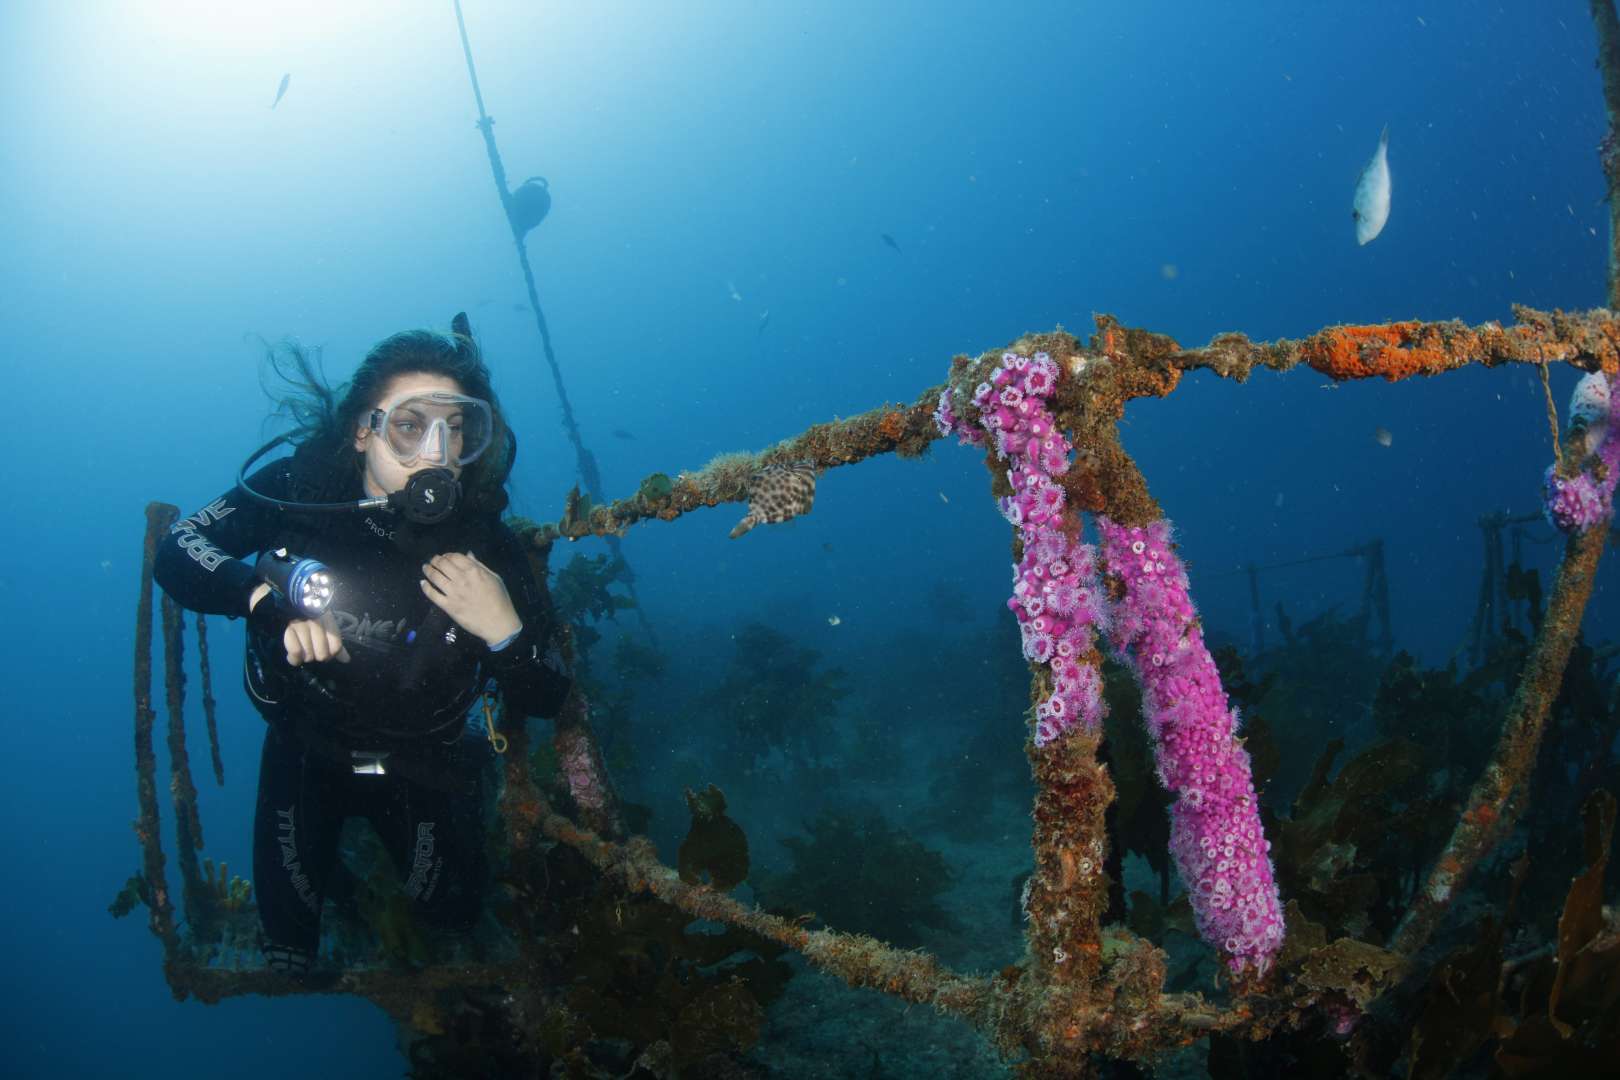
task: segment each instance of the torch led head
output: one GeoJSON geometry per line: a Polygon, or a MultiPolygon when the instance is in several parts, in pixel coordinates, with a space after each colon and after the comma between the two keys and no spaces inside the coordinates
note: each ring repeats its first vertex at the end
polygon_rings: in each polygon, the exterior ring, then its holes
{"type": "Polygon", "coordinates": [[[294,557],[285,547],[262,555],[255,567],[258,578],[269,585],[294,618],[319,618],[326,610],[334,596],[335,584],[329,569],[316,559],[294,557]]]}
{"type": "Polygon", "coordinates": [[[312,559],[305,559],[296,564],[290,579],[288,599],[300,612],[310,617],[319,617],[330,603],[333,593],[331,576],[323,565],[312,559]]]}

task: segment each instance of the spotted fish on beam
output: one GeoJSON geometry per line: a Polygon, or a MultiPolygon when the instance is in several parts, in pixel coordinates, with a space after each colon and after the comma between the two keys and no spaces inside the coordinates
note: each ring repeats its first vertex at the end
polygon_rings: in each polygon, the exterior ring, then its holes
{"type": "Polygon", "coordinates": [[[730,532],[730,538],[738,538],[757,525],[781,523],[810,512],[815,494],[817,471],[813,465],[807,463],[770,464],[753,474],[748,483],[749,511],[730,532]]]}

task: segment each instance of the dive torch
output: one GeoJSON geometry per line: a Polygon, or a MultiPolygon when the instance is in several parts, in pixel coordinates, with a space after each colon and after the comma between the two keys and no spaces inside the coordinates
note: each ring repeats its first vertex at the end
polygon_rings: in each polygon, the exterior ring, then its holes
{"type": "Polygon", "coordinates": [[[284,547],[261,555],[255,566],[256,577],[270,588],[288,619],[319,619],[332,601],[335,585],[330,570],[318,560],[294,556],[284,547]]]}

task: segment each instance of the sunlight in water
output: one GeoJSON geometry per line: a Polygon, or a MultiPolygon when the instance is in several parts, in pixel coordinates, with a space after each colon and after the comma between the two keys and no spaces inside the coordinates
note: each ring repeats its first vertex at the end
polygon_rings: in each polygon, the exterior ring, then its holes
{"type": "Polygon", "coordinates": [[[168,0],[155,4],[131,6],[122,14],[143,37],[155,38],[184,53],[222,53],[241,58],[271,56],[301,41],[349,37],[357,28],[387,22],[387,13],[395,6],[379,0],[346,0],[342,3],[324,3],[319,0],[295,0],[273,4],[222,3],[205,0],[168,0]]]}

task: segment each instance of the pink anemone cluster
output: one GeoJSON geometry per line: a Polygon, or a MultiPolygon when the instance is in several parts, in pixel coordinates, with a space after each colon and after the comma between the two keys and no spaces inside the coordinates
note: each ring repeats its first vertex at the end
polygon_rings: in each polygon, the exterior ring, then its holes
{"type": "Polygon", "coordinates": [[[1160,780],[1178,798],[1172,809],[1171,854],[1188,889],[1201,935],[1225,952],[1232,971],[1267,968],[1280,947],[1284,930],[1277,887],[1261,825],[1249,756],[1236,735],[1237,723],[1198,623],[1184,567],[1171,547],[1168,522],[1129,528],[1100,517],[1101,554],[1065,525],[1066,491],[1054,480],[1069,469],[1072,446],[1046,405],[1058,382],[1059,368],[1044,352],[1028,358],[1009,351],[989,381],[977,386],[978,430],[956,414],[950,389],[943,393],[934,417],[942,434],[957,433],[964,444],[989,445],[1006,464],[1012,494],[999,500],[1000,509],[1024,542],[1008,604],[1019,622],[1024,657],[1049,669],[1054,692],[1036,708],[1034,741],[1042,747],[1075,728],[1096,732],[1105,713],[1095,653],[1097,633],[1102,632],[1142,686],[1144,716],[1156,743],[1160,780]],[[1102,583],[1105,571],[1121,585],[1122,597],[1110,603],[1102,583]]]}
{"type": "Polygon", "coordinates": [[[986,439],[984,431],[970,424],[964,422],[955,414],[953,390],[948,387],[941,392],[936,409],[933,414],[933,420],[941,434],[947,436],[955,432],[959,437],[959,445],[981,447],[985,445],[986,439]]]}
{"type": "MultiPolygon", "coordinates": [[[[1024,658],[1049,669],[1053,692],[1036,707],[1034,740],[1042,747],[1075,727],[1096,732],[1104,715],[1098,669],[1085,659],[1095,650],[1095,632],[1105,621],[1106,607],[1093,548],[1063,530],[1066,491],[1053,479],[1067,472],[1072,446],[1056,425],[1046,403],[1058,383],[1059,367],[1045,352],[1026,357],[1009,351],[989,381],[979,384],[973,397],[982,431],[992,442],[998,458],[1008,463],[1006,476],[1013,493],[999,500],[1001,512],[1019,531],[1024,553],[1014,568],[1013,592],[1007,603],[1019,622],[1024,658]]],[[[944,432],[969,428],[951,416],[949,427],[940,414],[949,414],[949,400],[943,399],[936,420],[944,432]]]]}
{"type": "Polygon", "coordinates": [[[1263,973],[1280,947],[1284,930],[1279,895],[1260,819],[1250,760],[1237,735],[1238,716],[1229,706],[1216,665],[1204,641],[1182,563],[1172,549],[1169,523],[1163,519],[1146,527],[1126,527],[1098,517],[1105,571],[1123,585],[1124,594],[1111,608],[1110,642],[1117,656],[1132,669],[1142,689],[1144,718],[1155,743],[1159,779],[1177,798],[1171,809],[1171,854],[1188,889],[1200,935],[1223,950],[1234,973],[1252,964],[1263,973]]]}

